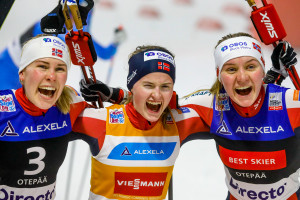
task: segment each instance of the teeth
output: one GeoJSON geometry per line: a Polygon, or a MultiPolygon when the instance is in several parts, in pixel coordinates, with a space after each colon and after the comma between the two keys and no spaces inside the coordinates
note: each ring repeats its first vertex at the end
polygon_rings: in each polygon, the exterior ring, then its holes
{"type": "Polygon", "coordinates": [[[161,105],[161,102],[147,102],[148,104],[155,105],[161,105]]]}
{"type": "Polygon", "coordinates": [[[42,86],[44,87],[39,87],[40,89],[49,90],[55,91],[55,88],[47,86],[42,86]]]}
{"type": "Polygon", "coordinates": [[[250,88],[250,86],[246,86],[248,87],[243,87],[235,88],[238,90],[242,90],[250,88]]]}

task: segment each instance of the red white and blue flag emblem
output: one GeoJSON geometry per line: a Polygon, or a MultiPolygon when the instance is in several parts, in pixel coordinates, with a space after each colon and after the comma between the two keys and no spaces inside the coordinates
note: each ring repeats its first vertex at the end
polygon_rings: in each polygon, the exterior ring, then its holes
{"type": "Polygon", "coordinates": [[[261,47],[257,44],[253,42],[252,41],[253,45],[253,48],[260,52],[261,54],[261,47]]]}
{"type": "Polygon", "coordinates": [[[62,58],[63,57],[63,53],[62,50],[56,49],[57,48],[52,48],[52,56],[56,56],[62,58]]]}
{"type": "Polygon", "coordinates": [[[158,69],[164,69],[162,70],[170,71],[170,65],[167,63],[162,62],[158,62],[158,69]]]}

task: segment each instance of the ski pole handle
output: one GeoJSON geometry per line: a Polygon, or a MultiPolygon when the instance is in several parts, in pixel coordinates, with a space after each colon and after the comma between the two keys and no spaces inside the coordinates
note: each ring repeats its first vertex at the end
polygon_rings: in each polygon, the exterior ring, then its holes
{"type": "Polygon", "coordinates": [[[61,1],[63,16],[64,14],[66,29],[67,27],[68,32],[72,32],[73,30],[72,20],[71,20],[67,6],[67,0],[63,0],[61,1]]]}
{"type": "Polygon", "coordinates": [[[67,4],[70,9],[72,15],[74,20],[75,24],[76,27],[79,32],[80,36],[83,36],[83,26],[82,21],[78,7],[77,2],[76,0],[67,0],[67,4]]]}

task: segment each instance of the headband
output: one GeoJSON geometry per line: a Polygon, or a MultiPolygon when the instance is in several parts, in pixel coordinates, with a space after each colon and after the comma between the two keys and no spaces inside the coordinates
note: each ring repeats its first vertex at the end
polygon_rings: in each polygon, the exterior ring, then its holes
{"type": "Polygon", "coordinates": [[[23,70],[30,64],[34,61],[40,58],[44,58],[46,57],[55,58],[61,60],[67,65],[67,67],[68,71],[71,65],[71,64],[69,52],[67,45],[59,38],[54,36],[44,36],[42,37],[34,38],[27,42],[24,46],[22,51],[20,64],[19,67],[19,73],[23,70]]]}
{"type": "Polygon", "coordinates": [[[175,82],[175,62],[173,56],[166,52],[161,50],[153,49],[154,50],[150,50],[144,51],[132,56],[129,60],[128,65],[129,63],[129,72],[127,78],[127,87],[130,91],[131,90],[134,84],[140,79],[144,76],[150,73],[156,72],[160,72],[168,74],[172,79],[174,84],[175,82]]]}
{"type": "Polygon", "coordinates": [[[214,54],[215,62],[216,66],[217,76],[220,81],[220,74],[223,66],[227,61],[232,59],[235,58],[245,56],[250,56],[256,58],[263,68],[264,70],[265,68],[265,64],[263,56],[261,49],[261,46],[259,42],[253,38],[245,36],[241,36],[239,37],[231,38],[220,43],[216,48],[214,54]]]}

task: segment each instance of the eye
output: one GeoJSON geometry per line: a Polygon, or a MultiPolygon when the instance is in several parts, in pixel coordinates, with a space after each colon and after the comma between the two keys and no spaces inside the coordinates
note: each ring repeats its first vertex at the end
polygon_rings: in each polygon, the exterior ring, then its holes
{"type": "Polygon", "coordinates": [[[230,67],[225,70],[226,72],[231,74],[236,72],[237,70],[237,69],[233,67],[230,67]]]}
{"type": "Polygon", "coordinates": [[[37,65],[37,67],[43,69],[47,69],[48,67],[48,66],[41,64],[39,65],[37,65]]]}
{"type": "Polygon", "coordinates": [[[172,86],[169,84],[165,84],[167,85],[162,85],[161,88],[163,91],[168,91],[172,89],[172,86]]]}
{"type": "Polygon", "coordinates": [[[152,88],[154,86],[152,84],[146,83],[143,85],[145,88],[152,88]]]}
{"type": "Polygon", "coordinates": [[[248,70],[252,70],[256,69],[257,66],[252,64],[250,65],[249,65],[245,68],[248,70]]]}
{"type": "Polygon", "coordinates": [[[65,72],[67,70],[66,67],[57,67],[56,70],[58,72],[65,72]]]}

